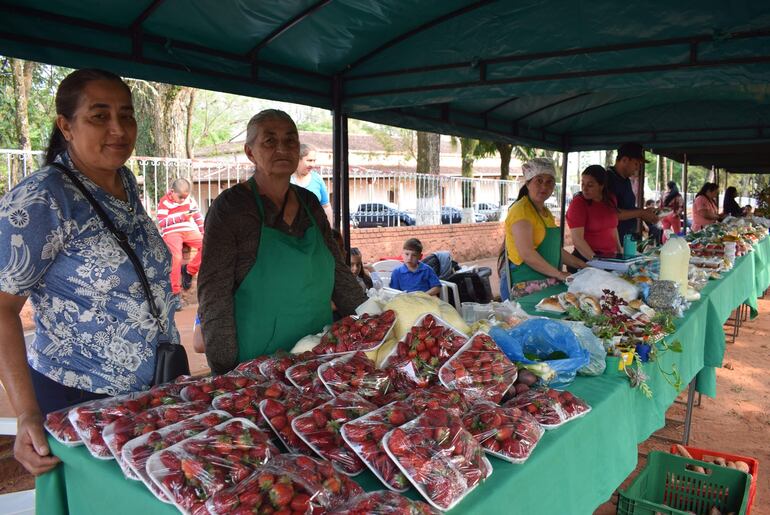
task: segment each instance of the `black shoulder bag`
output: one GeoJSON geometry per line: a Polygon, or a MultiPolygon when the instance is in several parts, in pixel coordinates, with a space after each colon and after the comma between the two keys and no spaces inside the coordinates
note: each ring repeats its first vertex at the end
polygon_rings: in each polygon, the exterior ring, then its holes
{"type": "Polygon", "coordinates": [[[185,348],[181,345],[171,343],[167,333],[166,323],[162,320],[156,304],[144,270],[138,257],[129,243],[126,234],[118,230],[92,195],[72,170],[59,163],[50,163],[56,168],[65,173],[88,201],[105,226],[112,234],[133,265],[146,295],[151,313],[163,330],[157,346],[153,386],[171,381],[182,375],[190,375],[189,364],[185,348]]]}

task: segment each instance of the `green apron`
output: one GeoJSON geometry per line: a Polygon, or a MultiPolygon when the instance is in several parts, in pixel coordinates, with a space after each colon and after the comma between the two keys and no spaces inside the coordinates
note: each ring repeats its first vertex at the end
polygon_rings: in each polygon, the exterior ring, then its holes
{"type": "Polygon", "coordinates": [[[312,223],[302,237],[296,237],[266,226],[263,205],[255,183],[252,177],[249,181],[261,218],[261,235],[255,263],[236,291],[234,298],[234,310],[237,334],[239,363],[283,349],[288,351],[304,336],[317,333],[332,321],[331,300],[334,283],[335,261],[310,211],[298,195],[301,206],[307,213],[312,223]]]}
{"type": "MultiPolygon", "coordinates": [[[[535,207],[531,200],[527,195],[527,199],[534,208],[545,228],[545,237],[536,250],[543,258],[547,262],[559,270],[561,263],[561,229],[558,227],[548,227],[536,206],[535,207]]],[[[516,265],[513,269],[509,266],[510,277],[509,284],[513,285],[524,282],[549,279],[549,277],[536,271],[524,262],[519,265],[516,265]]]]}

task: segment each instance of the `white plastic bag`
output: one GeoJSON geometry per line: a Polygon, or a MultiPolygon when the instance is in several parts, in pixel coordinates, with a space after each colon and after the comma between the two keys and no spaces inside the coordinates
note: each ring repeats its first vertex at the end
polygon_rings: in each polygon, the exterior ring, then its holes
{"type": "Polygon", "coordinates": [[[637,287],[624,279],[612,273],[595,268],[587,267],[572,275],[569,286],[568,291],[575,294],[581,293],[590,295],[597,298],[601,298],[605,289],[614,291],[617,296],[629,302],[639,297],[639,292],[637,287]]]}

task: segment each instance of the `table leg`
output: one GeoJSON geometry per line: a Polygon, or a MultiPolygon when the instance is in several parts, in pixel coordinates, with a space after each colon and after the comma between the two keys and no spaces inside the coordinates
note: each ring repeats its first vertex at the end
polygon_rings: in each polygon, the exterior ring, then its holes
{"type": "Polygon", "coordinates": [[[692,419],[692,413],[693,409],[696,386],[696,380],[697,379],[693,378],[689,385],[688,390],[688,396],[685,416],[684,423],[684,431],[682,441],[682,445],[688,445],[690,436],[690,432],[692,419]]]}

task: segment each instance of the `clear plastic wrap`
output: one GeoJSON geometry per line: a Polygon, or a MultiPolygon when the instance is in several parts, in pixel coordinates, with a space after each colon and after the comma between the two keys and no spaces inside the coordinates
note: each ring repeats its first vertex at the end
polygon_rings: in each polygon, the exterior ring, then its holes
{"type": "Polygon", "coordinates": [[[389,431],[415,418],[417,414],[408,403],[401,401],[396,401],[369,413],[342,426],[342,435],[345,441],[356,453],[367,466],[386,487],[397,492],[403,492],[409,489],[409,482],[384,450],[382,441],[385,434],[389,431]]]}
{"type": "Polygon", "coordinates": [[[484,333],[476,333],[463,347],[442,366],[439,372],[439,378],[442,384],[448,388],[461,390],[467,399],[488,400],[498,404],[517,378],[517,368],[498,347],[492,338],[484,333]]]}
{"type": "Polygon", "coordinates": [[[345,442],[340,433],[341,426],[346,423],[362,416],[377,408],[374,404],[351,392],[345,392],[335,398],[316,407],[292,420],[291,426],[295,433],[315,452],[320,456],[331,461],[337,470],[351,476],[359,474],[365,467],[356,454],[345,442]]]}
{"type": "Polygon", "coordinates": [[[268,379],[281,381],[288,385],[291,385],[285,374],[285,373],[291,366],[317,357],[316,355],[309,351],[303,352],[299,354],[291,354],[284,351],[279,351],[270,356],[260,364],[260,372],[268,379]]]}
{"type": "Polygon", "coordinates": [[[226,374],[215,376],[210,376],[199,380],[194,383],[186,385],[181,391],[182,398],[186,401],[205,401],[211,403],[215,397],[256,384],[256,380],[241,373],[241,372],[232,371],[226,374]]]}
{"type": "Polygon", "coordinates": [[[298,454],[282,454],[272,459],[270,463],[289,471],[300,477],[316,491],[319,492],[318,499],[320,506],[323,510],[337,507],[347,502],[354,497],[364,493],[363,489],[354,481],[345,475],[338,472],[328,460],[320,459],[298,454]]]}
{"type": "Polygon", "coordinates": [[[86,447],[93,456],[99,459],[114,459],[103,438],[101,433],[106,426],[126,415],[135,415],[148,409],[164,405],[176,404],[182,402],[179,392],[183,388],[181,384],[170,383],[152,389],[146,392],[138,392],[87,402],[73,408],[69,411],[68,417],[86,447]]]}
{"type": "Polygon", "coordinates": [[[412,392],[405,401],[414,408],[418,414],[429,409],[446,409],[460,416],[468,410],[469,406],[462,392],[458,390],[451,390],[440,384],[421,389],[418,389],[412,392]]]}
{"type": "Polygon", "coordinates": [[[418,318],[413,326],[384,359],[382,363],[382,368],[394,370],[396,385],[401,388],[406,387],[425,387],[438,381],[438,370],[444,362],[462,347],[468,339],[464,334],[433,314],[427,313],[418,318]]]}
{"type": "Polygon", "coordinates": [[[221,411],[209,411],[192,417],[180,422],[146,434],[128,442],[123,448],[121,452],[122,463],[126,464],[131,470],[157,498],[164,502],[172,503],[150,478],[146,469],[146,463],[153,454],[169,447],[181,441],[196,435],[231,418],[228,413],[221,411]]]}
{"type": "Polygon", "coordinates": [[[156,407],[131,416],[122,417],[106,426],[102,432],[103,440],[127,477],[131,479],[139,479],[122,459],[121,449],[130,441],[142,435],[176,423],[209,410],[211,405],[203,401],[196,401],[156,407]]]}
{"type": "Polygon", "coordinates": [[[306,393],[302,394],[298,392],[279,400],[275,399],[266,399],[260,402],[259,408],[263,418],[273,432],[290,452],[311,454],[313,452],[297,434],[292,429],[292,421],[298,416],[305,413],[319,405],[332,399],[331,395],[326,392],[319,394],[306,393]]]}
{"type": "Polygon", "coordinates": [[[384,438],[384,446],[389,455],[424,498],[439,510],[448,510],[454,507],[471,491],[492,473],[492,467],[485,455],[483,449],[470,433],[464,427],[460,417],[445,409],[429,409],[412,421],[390,431],[384,438]]]}
{"type": "Polygon", "coordinates": [[[265,399],[281,399],[295,392],[295,389],[279,381],[265,380],[265,382],[254,384],[245,388],[216,397],[211,403],[214,408],[230,413],[234,417],[240,417],[245,418],[257,424],[261,429],[270,429],[261,414],[259,408],[260,402],[265,399]]]}
{"type": "Polygon", "coordinates": [[[364,352],[356,352],[341,356],[319,366],[317,372],[327,390],[334,396],[349,391],[357,394],[366,399],[381,397],[387,393],[391,385],[391,378],[389,373],[384,370],[377,369],[374,362],[368,358],[364,352]]]}
{"type": "Polygon", "coordinates": [[[379,348],[388,337],[395,323],[396,315],[393,310],[387,310],[380,314],[370,315],[365,313],[359,317],[348,316],[334,323],[331,327],[323,336],[320,343],[314,347],[312,352],[318,355],[331,355],[347,353],[355,351],[373,351],[379,348]]]}
{"type": "Polygon", "coordinates": [[[563,391],[546,388],[538,388],[527,391],[505,403],[503,407],[516,407],[531,414],[541,426],[548,430],[557,428],[569,421],[589,413],[591,408],[586,402],[568,391],[563,391]]]}
{"type": "Polygon", "coordinates": [[[484,448],[486,452],[504,460],[517,464],[524,463],[532,453],[545,431],[531,414],[514,407],[502,407],[488,401],[481,401],[472,405],[471,409],[463,417],[463,423],[465,427],[484,448]]]}
{"type": "Polygon", "coordinates": [[[389,491],[372,491],[357,496],[345,504],[329,512],[332,515],[437,515],[440,514],[429,505],[423,502],[412,500],[395,492],[389,491]]]}
{"type": "Polygon", "coordinates": [[[318,367],[331,359],[328,357],[321,357],[294,364],[285,371],[285,376],[291,384],[302,392],[319,393],[324,393],[327,391],[317,372],[318,367]]]}
{"type": "Polygon", "coordinates": [[[59,442],[66,446],[73,447],[83,445],[82,440],[77,431],[68,417],[69,413],[75,406],[69,406],[60,410],[54,411],[47,414],[44,424],[45,429],[59,442]]]}
{"type": "Polygon", "coordinates": [[[267,355],[259,356],[253,359],[239,364],[235,367],[234,371],[240,373],[257,381],[262,381],[268,379],[260,372],[260,367],[263,362],[271,358],[268,354],[267,355]]]}
{"type": "Polygon", "coordinates": [[[245,479],[255,470],[273,457],[279,454],[279,450],[270,442],[266,434],[261,431],[251,422],[245,419],[237,418],[226,421],[195,436],[189,438],[151,456],[146,465],[148,474],[164,493],[183,513],[196,514],[207,513],[204,502],[218,491],[237,484],[245,479]]]}

